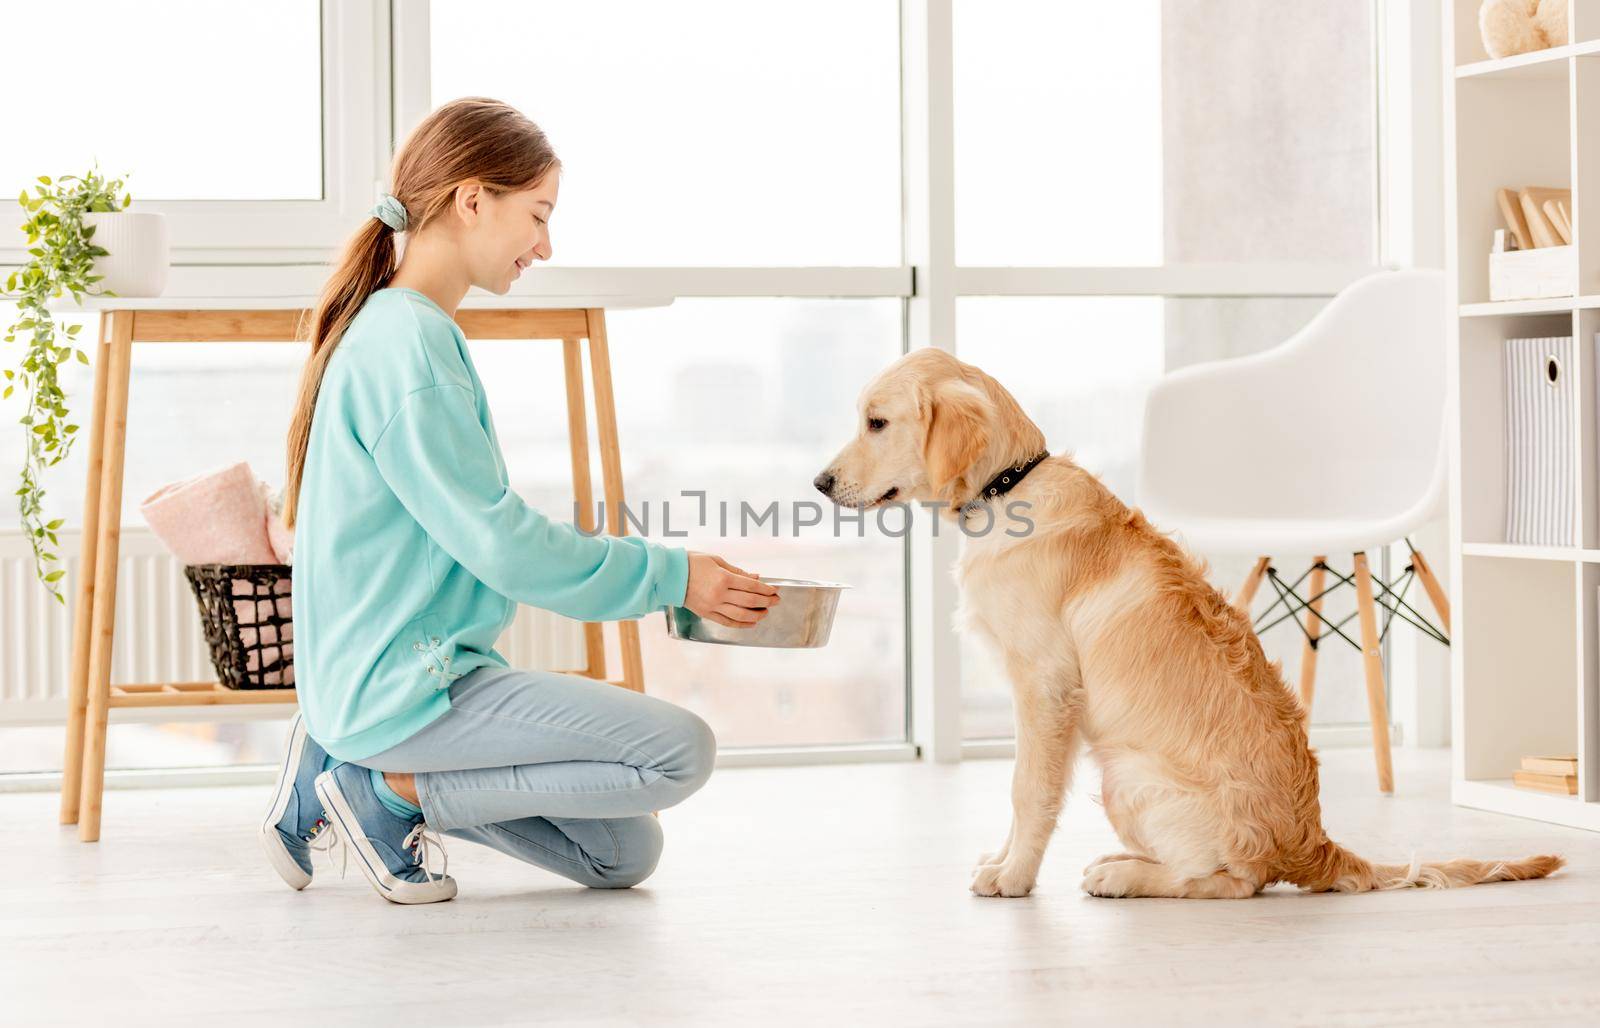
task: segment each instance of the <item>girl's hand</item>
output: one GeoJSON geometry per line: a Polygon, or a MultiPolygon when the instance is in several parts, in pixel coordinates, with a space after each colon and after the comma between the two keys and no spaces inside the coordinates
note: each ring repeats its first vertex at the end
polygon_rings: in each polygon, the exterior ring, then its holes
{"type": "Polygon", "coordinates": [[[766,616],[769,607],[780,602],[777,588],[759,581],[757,577],[710,554],[690,551],[688,581],[684,606],[703,618],[728,627],[752,627],[766,616]]]}

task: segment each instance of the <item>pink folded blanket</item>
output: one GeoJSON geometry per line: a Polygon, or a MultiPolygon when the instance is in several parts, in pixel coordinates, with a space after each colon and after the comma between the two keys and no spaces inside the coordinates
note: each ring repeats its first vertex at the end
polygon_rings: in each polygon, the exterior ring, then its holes
{"type": "Polygon", "coordinates": [[[292,534],[284,532],[280,520],[275,532],[270,524],[268,486],[256,478],[246,461],[162,487],[141,502],[141,512],[156,535],[182,564],[284,564],[292,545],[292,534]]]}

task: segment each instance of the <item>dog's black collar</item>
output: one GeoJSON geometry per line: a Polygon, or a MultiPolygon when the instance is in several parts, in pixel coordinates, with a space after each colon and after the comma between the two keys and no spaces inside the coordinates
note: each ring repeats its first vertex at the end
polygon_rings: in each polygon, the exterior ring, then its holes
{"type": "Polygon", "coordinates": [[[991,479],[975,497],[964,506],[972,507],[978,504],[996,499],[1012,490],[1029,472],[1050,455],[1048,450],[1044,450],[1018,465],[1007,468],[991,479]]]}

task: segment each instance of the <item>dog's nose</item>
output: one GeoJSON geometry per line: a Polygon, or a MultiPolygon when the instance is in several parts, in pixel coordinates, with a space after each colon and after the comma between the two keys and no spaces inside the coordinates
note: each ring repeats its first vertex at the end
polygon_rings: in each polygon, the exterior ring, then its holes
{"type": "Polygon", "coordinates": [[[823,494],[830,497],[835,481],[834,475],[829,472],[823,472],[816,477],[813,482],[814,486],[823,494]]]}

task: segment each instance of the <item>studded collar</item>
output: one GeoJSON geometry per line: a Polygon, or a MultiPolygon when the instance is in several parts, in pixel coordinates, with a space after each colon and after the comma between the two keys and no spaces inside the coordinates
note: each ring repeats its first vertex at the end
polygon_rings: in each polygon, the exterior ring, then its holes
{"type": "Polygon", "coordinates": [[[1012,490],[1032,470],[1050,455],[1048,450],[1044,450],[1019,464],[1004,469],[990,480],[976,496],[963,507],[972,508],[982,503],[994,500],[1012,490]]]}

